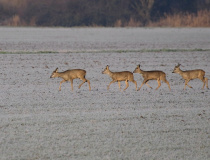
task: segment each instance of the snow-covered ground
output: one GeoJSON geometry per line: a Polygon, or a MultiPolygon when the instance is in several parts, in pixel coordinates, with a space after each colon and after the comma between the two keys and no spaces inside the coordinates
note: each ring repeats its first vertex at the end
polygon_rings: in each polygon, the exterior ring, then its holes
{"type": "MultiPolygon", "coordinates": [[[[180,75],[171,73],[177,63],[182,63],[181,70],[202,69],[206,71],[206,77],[210,79],[210,51],[156,52],[142,52],[143,49],[196,49],[210,49],[209,29],[164,29],[148,29],[140,28],[130,29],[98,28],[94,29],[88,28],[75,28],[71,29],[57,28],[0,28],[0,45],[1,51],[10,52],[10,54],[0,54],[0,152],[1,160],[40,159],[79,159],[104,160],[127,159],[131,160],[152,159],[164,159],[205,160],[210,159],[210,90],[201,90],[203,84],[199,79],[188,82],[193,88],[184,90],[184,81],[180,75]],[[117,83],[111,84],[109,92],[107,86],[111,80],[108,76],[101,73],[108,64],[111,71],[121,71],[126,70],[132,72],[139,63],[143,70],[163,70],[171,86],[171,92],[163,81],[160,88],[156,91],[157,81],[148,82],[153,88],[153,90],[144,85],[140,91],[135,91],[135,86],[132,82],[126,91],[120,92],[117,83]],[[76,68],[86,69],[87,73],[86,78],[90,80],[92,88],[89,92],[87,82],[79,89],[80,80],[74,80],[74,91],[70,91],[70,82],[63,83],[59,92],[59,78],[50,79],[50,76],[57,66],[60,71],[76,68]],[[37,51],[53,51],[57,53],[38,54],[37,51]],[[141,51],[128,52],[133,49],[141,51]],[[126,51],[119,54],[119,50],[126,51]],[[16,53],[22,51],[26,54],[16,53]]],[[[133,74],[139,88],[143,80],[140,74],[133,74]]],[[[120,86],[126,87],[123,81],[120,86]]]]}

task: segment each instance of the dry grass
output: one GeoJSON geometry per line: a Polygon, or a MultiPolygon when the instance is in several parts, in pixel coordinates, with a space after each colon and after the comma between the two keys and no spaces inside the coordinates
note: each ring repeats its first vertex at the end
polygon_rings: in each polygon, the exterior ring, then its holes
{"type": "Polygon", "coordinates": [[[210,27],[210,11],[208,10],[205,10],[197,12],[197,14],[183,13],[185,14],[181,13],[173,15],[165,15],[165,17],[160,19],[158,22],[150,22],[148,26],[151,27],[210,27]]]}
{"type": "MultiPolygon", "coordinates": [[[[154,22],[148,21],[148,23],[144,26],[145,25],[141,23],[141,21],[136,20],[131,17],[127,22],[120,19],[117,20],[113,25],[114,27],[210,27],[210,10],[200,10],[202,11],[198,11],[196,14],[190,13],[179,13],[171,15],[166,15],[163,17],[159,19],[161,20],[154,22]]],[[[1,25],[12,26],[36,26],[36,18],[34,17],[28,22],[25,21],[22,17],[17,14],[5,20],[2,23],[1,21],[1,25]]],[[[19,0],[16,0],[9,5],[13,5],[14,2],[19,2],[19,0]]],[[[93,23],[92,27],[98,27],[101,25],[94,25],[93,23]]],[[[4,0],[0,0],[0,2],[4,2],[4,0]]],[[[21,3],[22,5],[25,3],[21,3]]]]}
{"type": "Polygon", "coordinates": [[[115,22],[114,27],[206,27],[210,27],[210,10],[200,10],[202,11],[198,11],[197,14],[189,13],[180,13],[172,15],[166,15],[158,21],[154,22],[151,22],[151,21],[145,26],[139,21],[135,20],[132,17],[128,22],[124,22],[120,20],[120,19],[115,22]]]}
{"type": "Polygon", "coordinates": [[[141,27],[144,25],[139,21],[137,21],[132,18],[129,18],[131,19],[127,22],[122,22],[122,20],[120,20],[120,19],[115,22],[114,27],[141,27]]]}

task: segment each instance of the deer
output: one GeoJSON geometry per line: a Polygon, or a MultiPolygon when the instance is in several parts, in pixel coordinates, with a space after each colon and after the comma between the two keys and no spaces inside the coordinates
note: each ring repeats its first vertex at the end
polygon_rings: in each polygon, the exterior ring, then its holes
{"type": "Polygon", "coordinates": [[[121,92],[121,86],[120,82],[123,81],[125,81],[126,86],[123,91],[125,91],[129,86],[128,80],[129,81],[130,81],[134,83],[137,91],[137,83],[134,79],[133,73],[128,71],[116,72],[112,72],[109,70],[109,66],[107,65],[103,72],[102,73],[102,74],[106,74],[110,76],[112,79],[112,80],[109,84],[107,88],[108,91],[110,86],[110,85],[115,82],[118,82],[119,88],[121,92]]]}
{"type": "Polygon", "coordinates": [[[172,73],[175,73],[180,74],[185,81],[184,91],[185,90],[187,85],[190,89],[191,88],[193,87],[188,84],[188,83],[190,80],[197,79],[197,78],[201,80],[203,82],[203,86],[202,89],[204,89],[206,83],[206,88],[209,89],[208,86],[208,78],[204,77],[205,75],[205,71],[201,69],[192,70],[182,71],[180,68],[181,64],[178,63],[177,67],[176,65],[172,73]]]}
{"type": "Polygon", "coordinates": [[[63,72],[58,72],[58,68],[57,68],[52,72],[52,76],[51,74],[50,78],[54,78],[59,77],[63,79],[60,83],[59,87],[59,91],[61,91],[61,85],[63,82],[70,81],[71,83],[71,88],[73,92],[73,80],[75,79],[79,79],[83,81],[79,86],[78,88],[79,88],[86,82],[88,83],[89,87],[89,91],[91,91],[90,81],[85,78],[86,72],[86,71],[81,69],[77,69],[67,70],[63,72]]]}
{"type": "Polygon", "coordinates": [[[151,71],[144,71],[140,69],[140,65],[137,65],[137,66],[133,72],[133,73],[137,73],[141,74],[144,79],[141,85],[138,90],[138,92],[145,83],[149,88],[152,88],[148,83],[149,80],[157,80],[158,86],[156,89],[157,90],[161,85],[161,80],[165,82],[168,86],[170,91],[171,91],[170,85],[168,81],[166,79],[166,74],[162,71],[155,70],[151,71]]]}

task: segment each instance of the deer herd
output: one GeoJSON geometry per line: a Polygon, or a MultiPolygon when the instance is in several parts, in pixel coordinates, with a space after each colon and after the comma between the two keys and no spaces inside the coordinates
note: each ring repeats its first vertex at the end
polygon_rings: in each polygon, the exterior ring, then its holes
{"type": "MultiPolygon", "coordinates": [[[[112,79],[107,88],[108,91],[110,86],[113,82],[118,82],[119,88],[121,91],[121,86],[120,81],[125,81],[126,86],[123,91],[127,89],[129,86],[128,80],[134,83],[137,91],[137,83],[134,79],[133,73],[138,73],[141,74],[144,79],[141,85],[138,90],[140,90],[143,85],[145,84],[150,88],[152,88],[148,83],[149,80],[157,80],[158,86],[156,90],[161,86],[161,81],[165,82],[168,86],[169,90],[171,91],[170,85],[168,81],[166,79],[166,74],[162,71],[155,70],[149,71],[144,71],[140,69],[140,65],[139,64],[133,72],[127,71],[117,72],[113,72],[109,70],[108,64],[102,73],[102,74],[106,74],[109,75],[112,79]]],[[[91,90],[90,81],[85,78],[86,72],[86,71],[81,69],[77,69],[67,70],[63,72],[58,72],[58,68],[55,69],[50,77],[51,78],[59,77],[63,79],[60,83],[59,88],[59,92],[61,89],[61,85],[63,82],[70,81],[71,83],[71,88],[73,92],[73,80],[75,79],[79,79],[83,81],[79,86],[78,88],[79,88],[86,82],[87,82],[89,86],[89,90],[91,90]]],[[[191,80],[199,78],[203,83],[203,85],[202,89],[204,89],[205,85],[208,90],[208,80],[205,76],[205,71],[204,71],[200,69],[183,71],[180,68],[180,64],[178,64],[174,69],[172,73],[176,73],[181,75],[185,82],[184,90],[185,90],[187,85],[189,88],[193,88],[187,83],[191,80]]]]}

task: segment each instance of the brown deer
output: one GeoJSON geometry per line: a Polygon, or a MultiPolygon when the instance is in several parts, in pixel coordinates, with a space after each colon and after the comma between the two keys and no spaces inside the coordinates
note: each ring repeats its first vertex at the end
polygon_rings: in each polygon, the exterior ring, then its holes
{"type": "Polygon", "coordinates": [[[79,86],[78,88],[79,88],[86,82],[88,82],[89,88],[89,90],[91,90],[90,83],[90,81],[85,78],[86,72],[86,71],[81,69],[77,69],[67,70],[63,72],[58,72],[58,68],[56,68],[55,71],[53,71],[51,76],[49,77],[52,78],[59,77],[63,79],[60,83],[59,90],[60,92],[61,90],[61,85],[63,82],[70,81],[71,83],[71,87],[73,92],[73,79],[77,79],[78,78],[83,81],[79,86]]]}
{"type": "Polygon", "coordinates": [[[165,82],[165,84],[166,82],[168,86],[170,91],[171,91],[170,85],[168,81],[166,79],[166,74],[162,71],[156,71],[158,70],[150,71],[144,71],[140,69],[140,65],[137,65],[136,69],[132,72],[134,73],[138,73],[141,74],[144,79],[144,80],[139,89],[138,89],[139,91],[144,84],[145,84],[150,88],[152,88],[148,83],[149,80],[157,80],[158,84],[158,88],[157,86],[156,91],[161,85],[161,80],[165,82]]]}
{"type": "Polygon", "coordinates": [[[121,86],[120,82],[123,81],[125,81],[126,86],[124,90],[123,91],[127,89],[129,85],[128,81],[130,81],[134,83],[136,87],[136,91],[137,89],[137,83],[134,79],[133,73],[128,71],[116,72],[112,72],[109,70],[109,66],[107,65],[103,72],[102,73],[102,74],[106,74],[110,76],[112,79],[112,80],[109,85],[108,84],[107,90],[109,90],[110,85],[115,82],[118,82],[119,88],[121,91],[121,86]]]}
{"type": "Polygon", "coordinates": [[[188,83],[190,80],[197,79],[197,78],[201,80],[203,82],[203,86],[202,89],[204,89],[206,83],[206,87],[208,90],[208,78],[204,77],[205,75],[205,71],[204,71],[200,69],[194,70],[183,71],[180,69],[180,65],[182,64],[178,64],[177,67],[176,65],[172,73],[176,73],[180,74],[185,81],[184,91],[185,90],[187,85],[190,88],[192,88],[192,86],[188,85],[188,83]]]}

